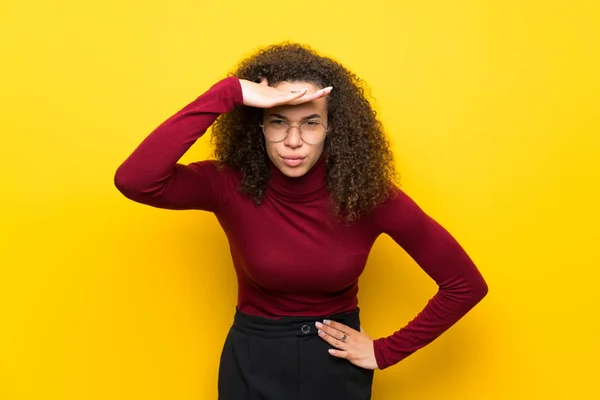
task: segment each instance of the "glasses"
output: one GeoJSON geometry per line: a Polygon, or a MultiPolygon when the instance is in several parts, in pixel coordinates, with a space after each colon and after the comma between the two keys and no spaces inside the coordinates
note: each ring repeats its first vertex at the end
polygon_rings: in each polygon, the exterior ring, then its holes
{"type": "Polygon", "coordinates": [[[260,125],[266,138],[266,139],[272,142],[279,142],[283,141],[287,138],[292,127],[298,127],[300,136],[305,143],[314,145],[320,143],[325,140],[329,128],[319,122],[313,121],[307,121],[299,125],[293,125],[281,120],[270,120],[260,125]]]}

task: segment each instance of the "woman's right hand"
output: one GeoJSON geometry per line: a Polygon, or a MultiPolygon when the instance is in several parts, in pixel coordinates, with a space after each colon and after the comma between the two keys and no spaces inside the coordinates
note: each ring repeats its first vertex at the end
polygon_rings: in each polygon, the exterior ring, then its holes
{"type": "Polygon", "coordinates": [[[332,87],[324,88],[312,93],[308,93],[306,88],[297,92],[283,91],[268,85],[268,79],[264,78],[258,83],[243,79],[239,79],[242,89],[244,105],[260,108],[270,108],[278,105],[285,104],[296,105],[317,99],[325,96],[331,92],[332,87]]]}

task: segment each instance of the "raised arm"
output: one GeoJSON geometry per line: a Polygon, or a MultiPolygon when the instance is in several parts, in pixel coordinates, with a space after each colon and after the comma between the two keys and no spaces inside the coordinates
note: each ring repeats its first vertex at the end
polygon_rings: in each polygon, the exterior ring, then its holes
{"type": "Polygon", "coordinates": [[[478,269],[462,247],[448,231],[427,214],[402,190],[396,188],[396,196],[376,211],[376,219],[381,229],[403,248],[437,284],[439,288],[437,292],[428,302],[422,311],[404,327],[390,336],[374,340],[375,357],[379,368],[383,369],[395,364],[431,342],[454,324],[479,302],[484,298],[488,291],[487,284],[478,269]]]}
{"type": "Polygon", "coordinates": [[[228,77],[215,84],[207,91],[165,121],[146,137],[133,152],[118,168],[114,177],[114,183],[121,193],[131,200],[156,207],[172,209],[195,209],[214,210],[222,201],[222,195],[219,191],[214,161],[204,161],[185,165],[176,163],[185,153],[207,130],[221,113],[231,111],[235,106],[243,104],[242,88],[237,77],[228,77]]]}
{"type": "Polygon", "coordinates": [[[221,113],[225,113],[240,105],[261,108],[266,108],[286,103],[298,104],[325,96],[330,92],[332,88],[325,88],[310,94],[305,90],[295,93],[285,92],[269,86],[265,78],[257,83],[235,77],[228,77],[213,85],[209,90],[172,116],[155,129],[118,168],[114,177],[114,183],[121,193],[131,200],[156,207],[172,209],[200,209],[213,211],[224,203],[227,190],[222,189],[219,175],[214,161],[203,161],[185,165],[177,163],[185,153],[207,130],[221,113]]]}

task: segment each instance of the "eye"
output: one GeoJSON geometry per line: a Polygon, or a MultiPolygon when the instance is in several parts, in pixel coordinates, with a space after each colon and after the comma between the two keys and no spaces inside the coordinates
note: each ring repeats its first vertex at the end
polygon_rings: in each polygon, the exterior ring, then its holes
{"type": "Polygon", "coordinates": [[[271,120],[270,119],[269,124],[277,125],[284,124],[284,121],[282,120],[271,120]]]}
{"type": "Polygon", "coordinates": [[[319,123],[315,121],[307,121],[305,124],[313,126],[318,125],[319,123]]]}

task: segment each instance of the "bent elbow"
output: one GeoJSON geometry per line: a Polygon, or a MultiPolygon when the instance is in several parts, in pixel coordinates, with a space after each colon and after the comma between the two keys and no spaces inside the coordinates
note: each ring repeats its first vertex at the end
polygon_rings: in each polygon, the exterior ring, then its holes
{"type": "Polygon", "coordinates": [[[143,182],[139,178],[131,169],[124,164],[121,164],[114,173],[113,182],[116,188],[126,197],[132,199],[138,198],[140,196],[144,193],[145,189],[143,182]]]}
{"type": "Polygon", "coordinates": [[[121,164],[116,170],[114,174],[113,181],[115,186],[118,190],[122,192],[124,191],[128,191],[131,186],[131,177],[129,172],[125,167],[124,169],[124,164],[121,164]]]}
{"type": "Polygon", "coordinates": [[[474,298],[476,304],[480,302],[481,300],[487,296],[489,289],[488,285],[484,278],[481,275],[480,278],[474,282],[472,287],[473,293],[473,300],[474,298]]]}

